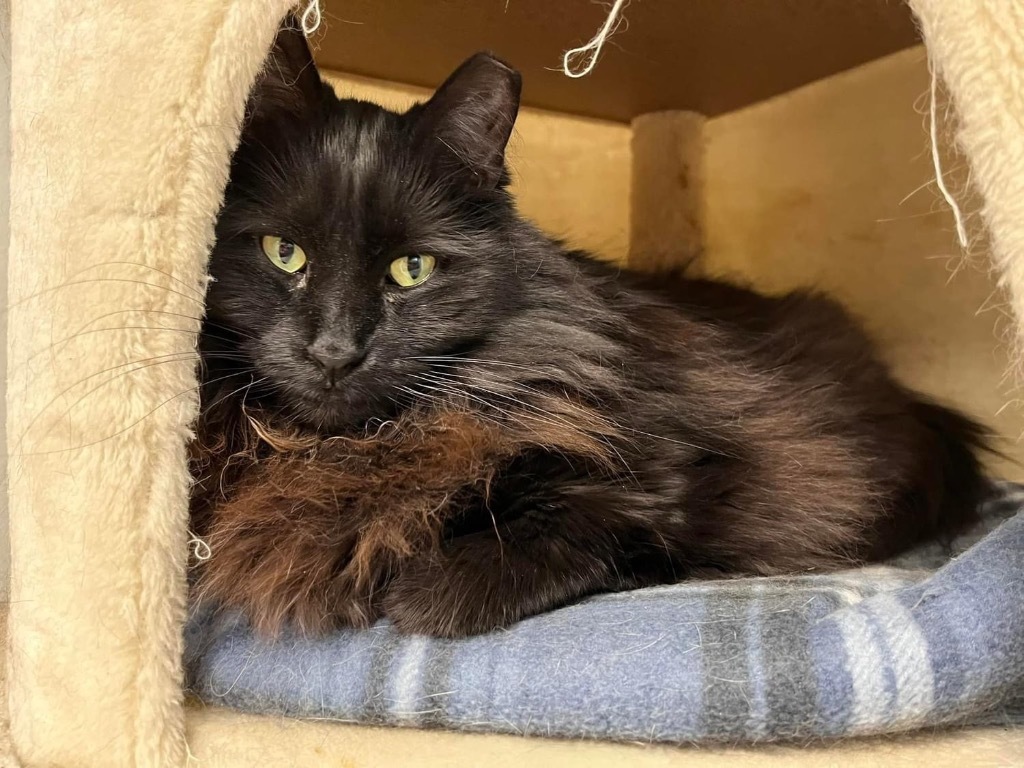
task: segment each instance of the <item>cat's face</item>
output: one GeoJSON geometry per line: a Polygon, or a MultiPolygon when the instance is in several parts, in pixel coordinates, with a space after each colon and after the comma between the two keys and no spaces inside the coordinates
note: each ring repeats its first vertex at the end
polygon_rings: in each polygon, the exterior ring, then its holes
{"type": "Polygon", "coordinates": [[[207,342],[227,333],[233,334],[258,387],[306,422],[320,428],[343,428],[386,417],[428,383],[420,375],[431,367],[423,358],[467,351],[500,326],[519,300],[509,229],[518,223],[507,192],[503,153],[518,109],[519,76],[488,55],[470,58],[426,104],[399,115],[366,103],[338,100],[318,76],[301,33],[284,29],[252,98],[240,148],[236,154],[210,266],[207,342]]]}

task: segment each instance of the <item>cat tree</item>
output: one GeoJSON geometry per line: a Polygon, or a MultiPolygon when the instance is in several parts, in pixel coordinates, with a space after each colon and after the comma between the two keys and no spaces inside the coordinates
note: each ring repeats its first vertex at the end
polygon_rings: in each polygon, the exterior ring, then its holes
{"type": "MultiPolygon", "coordinates": [[[[359,751],[360,735],[340,736],[327,724],[286,725],[227,713],[206,714],[185,707],[182,686],[182,628],[185,622],[188,488],[185,447],[196,411],[194,342],[202,310],[206,258],[245,99],[289,0],[104,0],[90,4],[56,0],[49,3],[15,3],[12,10],[12,140],[7,399],[12,570],[7,653],[11,739],[24,765],[183,766],[198,733],[223,765],[247,765],[263,759],[270,744],[291,738],[291,764],[319,764],[310,749],[326,743],[359,751]]],[[[912,0],[935,69],[949,89],[959,122],[958,142],[970,164],[992,259],[1017,318],[1024,317],[1024,99],[1020,86],[1024,56],[1024,7],[996,0],[912,0]]],[[[659,133],[654,119],[636,124],[636,138],[659,133]]],[[[635,153],[636,168],[649,168],[642,146],[635,153]]]]}

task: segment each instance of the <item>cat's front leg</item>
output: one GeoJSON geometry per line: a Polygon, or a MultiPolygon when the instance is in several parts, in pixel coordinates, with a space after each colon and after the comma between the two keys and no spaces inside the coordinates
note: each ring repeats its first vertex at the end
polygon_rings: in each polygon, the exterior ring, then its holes
{"type": "Polygon", "coordinates": [[[614,515],[603,515],[604,505],[596,500],[594,505],[585,510],[573,505],[543,505],[507,521],[495,520],[493,526],[453,538],[439,548],[402,562],[385,590],[381,604],[384,613],[400,631],[446,637],[465,637],[503,628],[529,616],[559,607],[592,593],[630,588],[646,581],[645,576],[634,571],[628,553],[633,546],[628,527],[614,515]]]}

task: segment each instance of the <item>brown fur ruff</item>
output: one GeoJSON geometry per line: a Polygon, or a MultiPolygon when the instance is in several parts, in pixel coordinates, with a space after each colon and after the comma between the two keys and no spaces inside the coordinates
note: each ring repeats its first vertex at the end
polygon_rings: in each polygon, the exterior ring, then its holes
{"type": "Polygon", "coordinates": [[[502,466],[526,449],[537,448],[584,459],[598,466],[609,466],[613,431],[597,413],[553,397],[542,405],[549,417],[542,420],[525,413],[503,423],[469,408],[409,412],[364,436],[321,438],[266,414],[247,411],[236,426],[202,434],[193,446],[193,464],[197,482],[193,498],[193,523],[210,548],[211,557],[200,563],[195,595],[225,608],[239,608],[261,634],[274,636],[289,622],[305,633],[317,634],[337,625],[365,626],[380,614],[375,597],[401,559],[437,546],[443,524],[475,497],[486,503],[489,485],[502,466]]]}

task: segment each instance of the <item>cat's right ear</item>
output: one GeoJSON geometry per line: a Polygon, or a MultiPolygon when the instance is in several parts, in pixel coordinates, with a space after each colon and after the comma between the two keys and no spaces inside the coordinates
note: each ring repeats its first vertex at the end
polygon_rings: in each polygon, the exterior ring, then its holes
{"type": "Polygon", "coordinates": [[[247,111],[249,118],[257,120],[268,117],[287,115],[301,118],[322,102],[325,86],[321,80],[299,20],[294,13],[289,13],[283,21],[267,59],[250,96],[247,111]]]}

